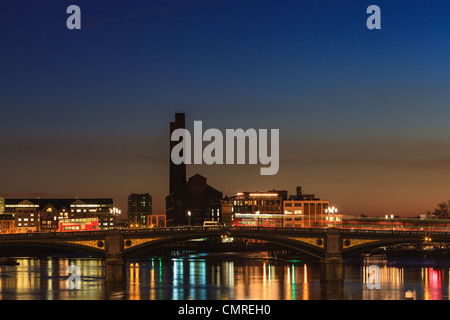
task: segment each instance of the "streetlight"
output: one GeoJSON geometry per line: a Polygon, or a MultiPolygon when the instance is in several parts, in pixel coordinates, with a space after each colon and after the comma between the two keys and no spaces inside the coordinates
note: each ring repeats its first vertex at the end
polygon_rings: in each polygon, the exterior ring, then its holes
{"type": "Polygon", "coordinates": [[[189,224],[189,228],[191,225],[191,212],[189,209],[187,213],[188,214],[189,224]]]}
{"type": "Polygon", "coordinates": [[[328,216],[327,217],[328,221],[332,221],[333,226],[335,223],[336,218],[332,215],[337,214],[338,210],[335,206],[333,206],[326,209],[325,208],[325,212],[328,216]]]}
{"type": "MultiPolygon", "coordinates": [[[[282,220],[283,218],[282,223],[282,227],[286,227],[286,215],[288,211],[289,210],[284,210],[284,214],[282,220]]],[[[291,227],[292,225],[292,217],[291,219],[291,227]]]]}
{"type": "Polygon", "coordinates": [[[260,211],[256,211],[257,219],[257,224],[259,230],[259,217],[260,211]]]}
{"type": "Polygon", "coordinates": [[[391,223],[392,230],[394,230],[394,224],[392,220],[393,218],[394,220],[394,216],[392,213],[389,217],[389,215],[385,215],[385,218],[386,220],[391,219],[392,222],[391,223]]]}
{"type": "Polygon", "coordinates": [[[331,214],[337,213],[338,211],[339,210],[335,207],[333,206],[327,209],[325,209],[326,214],[327,212],[331,214]]]}
{"type": "Polygon", "coordinates": [[[110,215],[111,213],[114,217],[114,227],[116,227],[117,223],[117,216],[121,214],[121,210],[115,207],[111,208],[110,209],[110,215]]]}

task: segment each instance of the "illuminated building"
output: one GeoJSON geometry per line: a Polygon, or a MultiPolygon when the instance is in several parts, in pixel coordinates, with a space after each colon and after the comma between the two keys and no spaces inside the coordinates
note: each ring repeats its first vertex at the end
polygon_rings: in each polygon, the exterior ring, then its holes
{"type": "Polygon", "coordinates": [[[50,203],[46,204],[40,211],[39,217],[40,219],[40,227],[39,231],[46,232],[50,232],[58,230],[58,222],[62,219],[67,219],[69,215],[69,210],[64,206],[60,208],[56,207],[50,203]]]}
{"type": "Polygon", "coordinates": [[[148,193],[141,194],[133,193],[128,196],[128,221],[130,227],[147,227],[149,223],[149,217],[152,213],[152,198],[150,194],[148,193]]]}
{"type": "Polygon", "coordinates": [[[221,202],[222,224],[226,226],[232,226],[233,224],[233,204],[232,199],[226,196],[225,198],[221,200],[221,202]]]}
{"type": "Polygon", "coordinates": [[[6,211],[4,211],[5,209],[5,205],[4,198],[0,197],[0,214],[2,214],[6,211]]]}
{"type": "Polygon", "coordinates": [[[11,214],[0,214],[0,234],[2,234],[15,233],[15,220],[13,215],[11,214]]]}
{"type": "Polygon", "coordinates": [[[259,226],[283,226],[283,201],[287,199],[287,191],[280,191],[272,190],[274,191],[262,192],[239,192],[231,197],[233,216],[233,225],[259,226]]]}
{"type": "Polygon", "coordinates": [[[30,232],[39,231],[39,204],[30,201],[25,199],[5,199],[5,213],[14,215],[15,221],[15,228],[16,232],[30,232]]]}
{"type": "Polygon", "coordinates": [[[254,226],[264,226],[281,227],[279,226],[294,227],[323,226],[333,226],[342,223],[342,216],[337,213],[336,207],[330,207],[328,200],[321,200],[315,197],[314,194],[303,194],[301,187],[297,187],[297,193],[294,195],[287,196],[287,191],[278,191],[274,190],[266,192],[238,192],[231,198],[233,215],[233,225],[254,226]]]}
{"type": "Polygon", "coordinates": [[[147,227],[166,227],[166,215],[164,214],[158,214],[152,213],[152,214],[148,216],[148,223],[147,227]]]}
{"type": "Polygon", "coordinates": [[[297,194],[290,196],[288,200],[283,201],[284,226],[291,227],[327,226],[334,226],[342,223],[342,215],[340,215],[335,207],[330,205],[328,200],[321,200],[313,194],[302,194],[302,187],[297,187],[297,194]]]}
{"type": "Polygon", "coordinates": [[[304,227],[327,224],[328,222],[332,223],[341,221],[341,216],[336,214],[335,216],[333,211],[328,215],[329,201],[321,200],[288,200],[283,202],[285,226],[300,227],[304,227]]]}
{"type": "Polygon", "coordinates": [[[78,199],[70,204],[70,218],[97,218],[100,231],[114,228],[115,224],[115,215],[110,211],[114,208],[112,199],[78,199]]]}
{"type": "Polygon", "coordinates": [[[58,221],[62,219],[73,218],[71,219],[82,218],[97,218],[99,223],[100,230],[105,230],[115,227],[114,215],[109,212],[113,207],[113,199],[73,199],[57,198],[55,199],[5,199],[5,213],[14,215],[16,232],[33,232],[37,231],[48,232],[56,231],[58,228],[58,221]]]}

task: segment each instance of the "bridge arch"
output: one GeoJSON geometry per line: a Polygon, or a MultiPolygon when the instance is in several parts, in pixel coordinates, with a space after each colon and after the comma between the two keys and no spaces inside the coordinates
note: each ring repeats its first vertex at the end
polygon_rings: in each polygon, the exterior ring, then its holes
{"type": "Polygon", "coordinates": [[[361,244],[350,246],[346,248],[346,242],[347,241],[343,240],[343,248],[342,252],[344,257],[352,256],[365,253],[369,253],[373,250],[379,248],[399,244],[404,244],[413,243],[418,244],[424,241],[422,237],[418,238],[419,237],[407,237],[401,238],[383,239],[368,239],[364,240],[361,244]]]}
{"type": "Polygon", "coordinates": [[[283,236],[279,234],[267,234],[267,232],[256,231],[251,229],[243,230],[218,229],[205,232],[204,230],[200,232],[191,232],[183,234],[174,234],[165,237],[160,235],[155,235],[140,243],[135,245],[131,245],[134,241],[132,237],[125,237],[124,240],[125,245],[123,253],[125,259],[129,259],[146,252],[166,246],[172,243],[197,239],[216,239],[222,236],[266,241],[283,247],[303,252],[311,256],[322,260],[324,256],[324,239],[320,237],[306,238],[283,236]]]}
{"type": "Polygon", "coordinates": [[[81,254],[98,258],[103,258],[105,254],[101,248],[97,248],[77,243],[64,242],[60,242],[42,241],[35,240],[33,241],[2,241],[0,244],[0,252],[15,252],[18,254],[26,252],[26,253],[31,252],[35,249],[55,249],[73,252],[81,254]]]}

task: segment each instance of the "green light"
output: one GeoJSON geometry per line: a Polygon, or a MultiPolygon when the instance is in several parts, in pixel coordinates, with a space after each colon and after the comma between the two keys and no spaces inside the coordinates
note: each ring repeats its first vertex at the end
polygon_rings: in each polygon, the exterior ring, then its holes
{"type": "Polygon", "coordinates": [[[294,300],[296,299],[295,284],[295,271],[293,263],[292,265],[292,275],[291,280],[292,278],[291,285],[291,291],[292,299],[294,300]]]}

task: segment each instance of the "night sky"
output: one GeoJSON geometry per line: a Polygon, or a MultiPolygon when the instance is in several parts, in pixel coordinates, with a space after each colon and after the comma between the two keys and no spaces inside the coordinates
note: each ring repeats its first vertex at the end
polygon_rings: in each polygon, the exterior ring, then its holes
{"type": "Polygon", "coordinates": [[[168,192],[169,126],[176,112],[186,112],[187,127],[192,128],[194,120],[202,120],[204,128],[280,129],[280,169],[276,176],[259,175],[260,165],[188,165],[188,177],[196,173],[206,176],[210,185],[228,195],[241,191],[287,190],[293,195],[296,186],[339,207],[344,214],[413,216],[433,209],[438,202],[450,199],[450,1],[388,1],[248,0],[72,1],[39,1],[3,0],[0,5],[0,104],[1,112],[0,139],[0,195],[7,197],[111,197],[125,213],[128,193],[152,193],[154,213],[164,212],[164,199],[168,192]],[[81,7],[81,30],[68,30],[66,9],[71,3],[81,7]],[[366,28],[367,7],[372,4],[381,7],[381,31],[366,28]]]}

